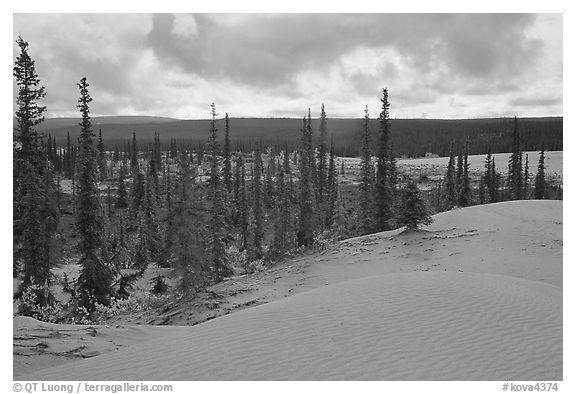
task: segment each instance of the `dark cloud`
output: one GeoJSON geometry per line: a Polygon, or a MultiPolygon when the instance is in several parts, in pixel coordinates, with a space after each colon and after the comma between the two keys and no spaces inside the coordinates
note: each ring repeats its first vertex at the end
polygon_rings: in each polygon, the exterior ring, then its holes
{"type": "Polygon", "coordinates": [[[500,83],[496,84],[484,84],[470,87],[463,89],[462,93],[473,96],[481,96],[492,95],[495,93],[516,92],[520,90],[520,88],[517,84],[507,83],[500,83]]]}
{"type": "Polygon", "coordinates": [[[393,48],[424,72],[433,72],[437,64],[443,64],[454,74],[480,78],[505,73],[517,73],[528,67],[538,55],[541,45],[537,40],[525,37],[524,30],[533,23],[534,16],[526,14],[508,14],[494,15],[472,14],[330,14],[244,15],[233,23],[226,23],[227,15],[196,15],[197,37],[181,37],[173,33],[174,16],[167,14],[156,15],[147,41],[160,59],[193,73],[226,77],[234,81],[250,84],[273,85],[284,83],[300,71],[309,67],[325,67],[336,61],[344,54],[359,46],[393,48]]]}
{"type": "Polygon", "coordinates": [[[509,105],[517,107],[544,107],[557,106],[563,103],[563,97],[522,97],[520,98],[513,99],[509,101],[509,105]]]}

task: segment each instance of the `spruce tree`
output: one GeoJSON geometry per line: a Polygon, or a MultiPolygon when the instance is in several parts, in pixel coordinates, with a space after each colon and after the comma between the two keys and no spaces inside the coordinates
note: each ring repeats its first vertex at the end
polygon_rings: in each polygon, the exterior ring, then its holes
{"type": "Polygon", "coordinates": [[[147,176],[149,177],[152,184],[153,190],[156,197],[159,202],[160,192],[160,185],[158,171],[161,166],[161,163],[156,161],[156,159],[152,158],[148,164],[148,171],[147,176]]]}
{"type": "Polygon", "coordinates": [[[143,173],[139,171],[134,176],[132,182],[130,212],[131,210],[131,219],[135,221],[137,214],[143,203],[145,194],[145,177],[143,173]]]}
{"type": "Polygon", "coordinates": [[[230,123],[228,113],[226,113],[225,118],[225,131],[224,135],[223,156],[223,165],[224,163],[223,172],[223,179],[225,187],[228,193],[231,193],[232,189],[232,178],[231,159],[230,136],[230,123]]]}
{"type": "Polygon", "coordinates": [[[160,253],[160,227],[158,221],[158,217],[157,198],[155,192],[154,181],[150,171],[149,170],[145,182],[145,190],[143,204],[141,205],[139,214],[142,222],[140,228],[140,230],[143,234],[144,245],[147,251],[147,256],[150,260],[148,261],[159,263],[160,253]]]}
{"type": "Polygon", "coordinates": [[[168,212],[171,212],[172,206],[172,192],[173,186],[171,176],[171,169],[169,165],[168,164],[168,155],[166,158],[166,162],[164,167],[165,169],[165,188],[164,192],[165,196],[165,206],[168,212]]]}
{"type": "Polygon", "coordinates": [[[93,141],[94,135],[90,118],[89,105],[92,100],[88,90],[89,85],[85,77],[79,82],[80,95],[78,107],[82,115],[79,152],[78,157],[78,178],[77,215],[76,223],[80,239],[79,244],[81,271],[77,281],[78,288],[79,304],[85,307],[90,311],[94,310],[96,302],[105,305],[109,304],[112,287],[113,274],[103,253],[104,245],[103,235],[104,231],[104,222],[102,218],[97,185],[97,154],[93,141]]]}
{"type": "Polygon", "coordinates": [[[236,157],[235,161],[234,178],[232,187],[233,189],[234,203],[238,204],[240,194],[241,176],[241,168],[240,164],[241,156],[239,153],[236,157]]]}
{"type": "MultiPolygon", "coordinates": [[[[16,98],[17,110],[15,114],[17,125],[14,136],[13,173],[13,277],[22,271],[22,282],[15,296],[19,297],[33,284],[41,286],[34,290],[36,304],[42,306],[50,305],[54,300],[49,288],[52,279],[50,271],[53,264],[53,254],[52,241],[58,222],[56,200],[58,195],[53,176],[52,166],[43,147],[43,136],[35,129],[44,119],[43,113],[47,108],[38,104],[38,100],[44,98],[46,93],[35,70],[35,62],[28,53],[28,44],[20,36],[16,42],[20,50],[15,62],[13,72],[19,92],[16,98]]],[[[21,309],[21,313],[28,314],[32,312],[21,309]]]]}
{"type": "Polygon", "coordinates": [[[28,44],[20,36],[16,42],[20,49],[20,53],[16,59],[13,72],[18,88],[18,94],[16,98],[16,103],[18,108],[15,114],[18,126],[15,138],[16,147],[15,151],[14,182],[18,181],[18,165],[25,162],[30,163],[38,174],[43,175],[44,162],[46,155],[41,148],[43,139],[36,129],[37,125],[44,121],[44,114],[46,107],[38,104],[38,101],[46,96],[45,86],[41,86],[41,82],[35,69],[35,62],[28,53],[28,44]]]}
{"type": "Polygon", "coordinates": [[[67,136],[67,140],[65,154],[64,172],[64,176],[69,179],[73,177],[74,166],[72,153],[73,149],[73,147],[71,141],[70,134],[68,131],[67,136]]]}
{"type": "MultiPolygon", "coordinates": [[[[462,172],[460,176],[460,181],[458,189],[458,206],[465,207],[471,205],[472,201],[469,173],[468,152],[469,148],[468,145],[468,141],[466,141],[465,149],[463,157],[462,172]]],[[[459,160],[460,163],[460,157],[459,160]]]]}
{"type": "Polygon", "coordinates": [[[247,199],[246,180],[245,182],[246,175],[244,162],[241,155],[239,158],[239,163],[241,171],[240,180],[240,186],[238,202],[239,207],[240,225],[242,240],[242,249],[249,252],[249,234],[248,230],[249,226],[249,211],[247,199]]]}
{"type": "Polygon", "coordinates": [[[52,146],[52,138],[50,134],[48,134],[47,138],[46,149],[45,153],[47,158],[49,162],[54,163],[53,151],[52,146]]]}
{"type": "Polygon", "coordinates": [[[106,179],[107,166],[106,162],[106,158],[105,147],[102,136],[102,131],[100,128],[99,133],[97,148],[98,152],[97,156],[98,166],[100,176],[100,180],[102,180],[106,179]]]}
{"type": "Polygon", "coordinates": [[[220,166],[218,156],[220,152],[217,136],[217,116],[215,104],[211,103],[211,108],[210,135],[208,145],[208,149],[210,153],[210,172],[209,189],[210,211],[210,224],[209,222],[210,233],[209,248],[211,256],[213,274],[216,281],[220,281],[225,277],[230,275],[231,271],[227,266],[227,260],[225,250],[226,226],[225,219],[227,215],[226,210],[226,200],[225,190],[220,177],[220,166]]]}
{"type": "Polygon", "coordinates": [[[274,234],[272,248],[274,252],[274,257],[281,257],[292,248],[291,233],[291,224],[290,197],[286,190],[287,180],[287,176],[285,172],[286,164],[286,158],[284,164],[277,177],[277,187],[279,198],[276,208],[276,219],[274,229],[274,234]]]}
{"type": "Polygon", "coordinates": [[[136,134],[137,133],[133,132],[132,139],[132,143],[130,147],[131,151],[130,155],[131,161],[131,170],[133,175],[134,175],[139,171],[138,156],[138,151],[136,138],[136,134]]]}
{"type": "Polygon", "coordinates": [[[535,199],[546,199],[546,191],[545,168],[545,156],[544,149],[542,149],[539,155],[538,170],[535,179],[535,184],[534,195],[535,199]]]}
{"type": "Polygon", "coordinates": [[[327,185],[327,204],[326,213],[325,224],[327,228],[331,228],[333,226],[336,214],[336,204],[338,196],[338,182],[336,170],[335,165],[335,157],[333,140],[332,139],[329,155],[329,162],[326,187],[327,185]]]}
{"type": "Polygon", "coordinates": [[[526,154],[525,158],[525,162],[523,179],[522,194],[522,199],[526,199],[528,198],[529,190],[529,169],[528,154],[526,154]]]}
{"type": "Polygon", "coordinates": [[[291,205],[296,202],[296,198],[295,194],[293,181],[292,172],[290,161],[290,154],[288,144],[285,140],[284,151],[282,167],[282,171],[284,172],[285,180],[285,192],[288,194],[291,205]]]}
{"type": "Polygon", "coordinates": [[[445,204],[445,208],[449,210],[456,206],[457,200],[456,178],[455,169],[454,144],[455,143],[451,142],[450,151],[450,155],[446,175],[444,180],[445,188],[444,186],[445,198],[444,196],[445,204]]]}
{"type": "Polygon", "coordinates": [[[456,176],[455,180],[456,190],[456,203],[458,206],[458,199],[460,195],[460,191],[462,183],[462,178],[464,170],[464,157],[463,152],[461,146],[460,146],[458,155],[457,159],[456,176]]]}
{"type": "Polygon", "coordinates": [[[300,182],[299,213],[297,235],[297,245],[307,247],[312,245],[314,228],[313,222],[314,208],[314,192],[312,179],[313,175],[311,167],[311,162],[313,157],[311,154],[311,128],[305,116],[304,118],[302,130],[302,149],[300,153],[300,182]]]}
{"type": "Polygon", "coordinates": [[[432,223],[432,218],[428,207],[420,192],[416,183],[414,180],[409,180],[404,188],[402,192],[402,199],[400,204],[399,217],[399,224],[406,226],[408,230],[417,230],[420,224],[428,225],[432,223]]]}
{"type": "Polygon", "coordinates": [[[254,174],[252,178],[253,195],[254,203],[253,207],[254,215],[254,232],[253,237],[254,249],[253,251],[255,260],[262,257],[262,246],[264,235],[263,225],[264,215],[263,209],[262,186],[261,180],[262,174],[262,158],[261,151],[262,147],[260,142],[256,147],[254,162],[254,174]]]}
{"type": "Polygon", "coordinates": [[[517,117],[514,118],[513,138],[512,153],[509,160],[509,172],[508,176],[509,186],[511,193],[511,199],[518,200],[522,198],[522,154],[520,146],[520,136],[517,117]]]}
{"type": "Polygon", "coordinates": [[[156,165],[156,170],[161,172],[162,168],[162,154],[161,150],[160,137],[158,133],[155,133],[154,137],[154,141],[152,158],[154,161],[156,165]]]}
{"type": "Polygon", "coordinates": [[[120,160],[120,154],[119,150],[118,145],[115,145],[113,154],[112,155],[112,161],[114,165],[115,166],[120,160]]]}
{"type": "MultiPolygon", "coordinates": [[[[22,281],[16,295],[17,299],[33,284],[40,285],[40,289],[32,289],[36,297],[35,303],[41,306],[51,305],[54,300],[49,288],[52,281],[52,276],[50,270],[53,266],[51,242],[55,229],[53,215],[47,212],[50,207],[46,192],[45,183],[30,163],[25,162],[21,167],[24,171],[21,181],[21,187],[26,189],[20,202],[26,213],[21,216],[18,223],[23,228],[18,235],[19,247],[15,252],[15,258],[21,261],[22,281]]],[[[21,314],[30,314],[28,310],[20,309],[21,314]]],[[[16,273],[18,267],[14,266],[16,273]]]]}
{"type": "Polygon", "coordinates": [[[124,179],[125,174],[124,173],[124,165],[121,164],[120,167],[118,181],[118,197],[116,201],[115,207],[119,209],[127,208],[128,206],[128,199],[124,179]]]}
{"type": "MultiPolygon", "coordinates": [[[[46,96],[45,86],[41,86],[41,82],[35,69],[35,62],[28,53],[28,43],[24,41],[21,36],[16,41],[21,52],[16,59],[13,72],[18,88],[18,94],[16,98],[17,110],[15,114],[17,125],[14,136],[13,175],[13,232],[15,247],[13,251],[17,252],[20,243],[19,238],[23,230],[21,225],[26,219],[22,216],[26,215],[25,200],[29,201],[25,195],[28,191],[24,184],[31,185],[31,183],[25,181],[25,176],[29,182],[31,178],[38,180],[43,176],[47,158],[46,151],[42,148],[43,136],[36,130],[36,126],[44,121],[45,106],[40,106],[37,102],[46,96]]],[[[34,190],[30,190],[31,194],[39,197],[42,193],[41,187],[37,186],[34,190]]]]}
{"type": "Polygon", "coordinates": [[[324,103],[322,103],[320,116],[318,150],[318,167],[317,171],[318,175],[318,199],[320,203],[324,202],[327,196],[328,192],[327,188],[328,166],[326,159],[327,153],[327,147],[326,143],[327,135],[327,118],[324,103]]]}
{"type": "Polygon", "coordinates": [[[264,179],[264,203],[265,207],[269,209],[273,207],[275,202],[275,189],[273,179],[273,167],[271,163],[274,161],[274,158],[269,155],[270,159],[266,167],[264,179]]]}
{"type": "Polygon", "coordinates": [[[109,217],[113,217],[113,206],[112,201],[113,201],[111,188],[109,184],[107,187],[106,196],[106,207],[107,213],[109,217]]]}
{"type": "MultiPolygon", "coordinates": [[[[318,172],[316,160],[315,149],[313,143],[313,136],[311,114],[310,108],[308,108],[307,123],[306,122],[307,152],[306,151],[310,174],[310,184],[312,188],[312,196],[314,206],[318,199],[318,172]]],[[[313,231],[315,230],[315,220],[312,221],[313,231]]]]}
{"type": "Polygon", "coordinates": [[[379,123],[380,129],[377,160],[377,168],[375,188],[376,221],[375,223],[376,229],[381,231],[390,229],[393,216],[393,208],[394,204],[393,197],[392,185],[390,177],[390,145],[389,141],[390,137],[390,128],[388,90],[383,88],[381,101],[382,103],[382,110],[379,116],[379,123]]]}
{"type": "Polygon", "coordinates": [[[494,203],[500,201],[498,190],[499,192],[500,178],[500,174],[497,173],[495,163],[495,159],[492,155],[491,171],[489,188],[490,202],[494,203]]]}
{"type": "Polygon", "coordinates": [[[492,175],[491,168],[492,156],[489,148],[485,161],[484,172],[481,178],[480,184],[479,197],[480,203],[483,204],[492,200],[490,192],[492,183],[492,175]]]}
{"type": "Polygon", "coordinates": [[[368,234],[374,231],[374,218],[373,183],[373,167],[371,157],[371,143],[369,125],[369,113],[368,108],[366,105],[364,119],[361,136],[361,165],[359,192],[358,221],[360,234],[368,234]]]}

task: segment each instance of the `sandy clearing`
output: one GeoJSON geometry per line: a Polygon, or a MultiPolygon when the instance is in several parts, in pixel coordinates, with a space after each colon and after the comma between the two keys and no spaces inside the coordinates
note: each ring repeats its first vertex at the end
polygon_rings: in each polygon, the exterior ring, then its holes
{"type": "MultiPolygon", "coordinates": [[[[562,178],[563,172],[563,151],[545,151],[545,161],[546,173],[550,176],[555,175],[562,178]]],[[[440,166],[447,167],[449,157],[439,157],[437,158],[399,159],[398,166],[419,166],[423,165],[440,166]]],[[[503,173],[507,173],[508,169],[508,162],[510,157],[510,153],[495,153],[493,155],[497,171],[503,173]]],[[[482,171],[484,168],[486,155],[470,155],[469,158],[470,169],[473,171],[482,171]]],[[[537,170],[539,155],[539,151],[530,151],[528,152],[523,152],[524,157],[527,153],[529,161],[529,169],[532,174],[536,174],[537,170]]]]}
{"type": "Polygon", "coordinates": [[[562,378],[562,290],[555,286],[497,275],[445,272],[414,272],[379,276],[348,281],[311,291],[266,305],[259,306],[188,328],[185,332],[171,333],[151,341],[81,362],[46,370],[19,378],[25,380],[403,380],[553,380],[562,378]]]}
{"type": "Polygon", "coordinates": [[[22,371],[40,370],[64,363],[69,363],[92,357],[156,337],[170,329],[173,334],[181,330],[185,330],[185,327],[140,326],[104,325],[88,325],[56,324],[39,321],[30,317],[18,316],[13,319],[13,353],[13,375],[17,380],[22,371]]]}
{"type": "Polygon", "coordinates": [[[562,268],[563,244],[562,201],[543,200],[506,202],[462,208],[435,215],[435,222],[421,232],[401,233],[400,229],[342,241],[334,247],[314,259],[292,292],[296,293],[351,279],[391,273],[417,271],[461,271],[499,274],[546,283],[562,287],[562,268]]]}

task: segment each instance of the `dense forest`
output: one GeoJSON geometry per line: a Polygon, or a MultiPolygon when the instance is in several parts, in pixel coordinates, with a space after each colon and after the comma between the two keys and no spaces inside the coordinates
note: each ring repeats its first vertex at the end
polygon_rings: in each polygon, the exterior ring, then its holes
{"type": "MultiPolygon", "coordinates": [[[[427,152],[444,157],[448,156],[450,142],[462,143],[466,140],[470,140],[470,154],[480,154],[510,152],[512,144],[511,133],[514,118],[495,118],[493,119],[464,119],[450,120],[428,119],[391,119],[391,143],[398,157],[423,157],[427,152]]],[[[131,138],[134,131],[142,144],[152,143],[156,133],[160,136],[163,151],[167,149],[171,140],[176,140],[181,146],[185,145],[192,149],[206,141],[205,134],[209,126],[209,120],[178,120],[169,118],[149,117],[100,117],[94,118],[94,128],[101,129],[109,148],[120,147],[131,138]]],[[[253,150],[256,142],[261,141],[266,145],[274,146],[277,152],[288,142],[290,149],[295,149],[300,141],[301,120],[286,118],[230,118],[234,126],[234,134],[231,138],[232,148],[242,150],[253,150]]],[[[563,120],[560,116],[547,118],[519,118],[522,128],[524,148],[528,151],[543,148],[550,151],[563,150],[563,120]]],[[[351,119],[329,118],[330,134],[334,140],[334,147],[336,156],[359,157],[361,149],[357,143],[357,135],[362,127],[362,119],[351,119]]],[[[68,132],[74,141],[79,135],[79,119],[67,118],[61,119],[48,119],[38,126],[38,130],[55,137],[58,145],[65,145],[68,132]]],[[[378,128],[378,119],[371,119],[368,124],[372,139],[377,138],[378,128]]],[[[312,118],[312,128],[316,130],[319,126],[319,120],[312,118]]]]}

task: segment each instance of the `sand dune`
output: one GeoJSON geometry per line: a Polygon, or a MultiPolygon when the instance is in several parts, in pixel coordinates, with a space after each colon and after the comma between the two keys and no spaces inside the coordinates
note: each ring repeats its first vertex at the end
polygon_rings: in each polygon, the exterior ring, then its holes
{"type": "Polygon", "coordinates": [[[43,371],[24,378],[36,380],[321,380],[327,379],[343,380],[507,380],[552,380],[562,378],[562,292],[558,287],[497,275],[438,272],[417,272],[379,276],[344,282],[243,311],[189,328],[185,333],[166,336],[119,351],[77,363],[43,371]]]}
{"type": "Polygon", "coordinates": [[[458,209],[437,215],[435,223],[421,232],[404,233],[393,231],[347,240],[286,270],[271,270],[270,278],[262,274],[253,284],[255,294],[266,294],[268,304],[249,308],[190,327],[168,327],[140,343],[82,361],[44,370],[17,378],[27,380],[402,380],[562,380],[562,201],[519,201],[458,209]]]}

